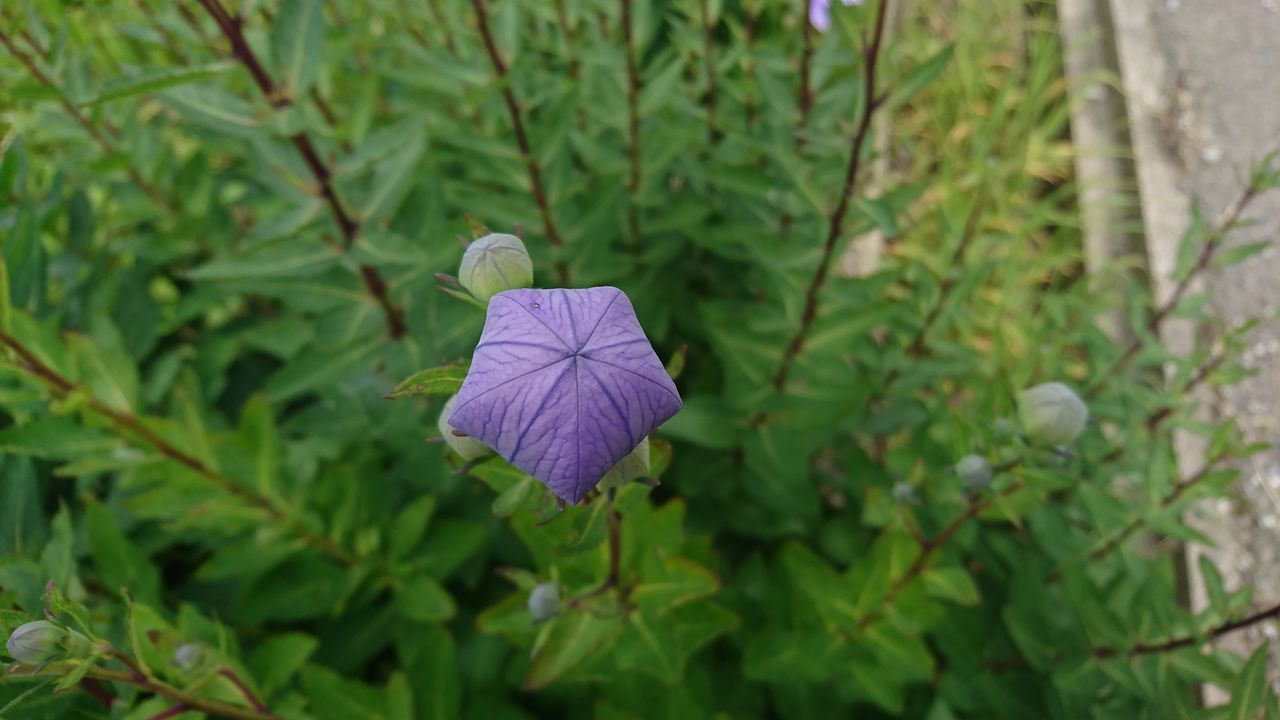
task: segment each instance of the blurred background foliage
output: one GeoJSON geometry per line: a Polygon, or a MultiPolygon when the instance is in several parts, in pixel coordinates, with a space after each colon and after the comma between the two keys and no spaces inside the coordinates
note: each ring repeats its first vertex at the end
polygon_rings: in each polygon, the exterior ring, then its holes
{"type": "MultiPolygon", "coordinates": [[[[1204,566],[1212,606],[1199,614],[1182,609],[1177,541],[1197,538],[1179,518],[1190,502],[1231,492],[1231,460],[1252,452],[1230,427],[1196,421],[1189,390],[1241,377],[1234,358],[1246,328],[1222,328],[1187,357],[1171,357],[1156,340],[1164,320],[1203,316],[1204,300],[1186,289],[1160,307],[1125,273],[1084,277],[1059,43],[1049,2],[899,4],[834,7],[829,31],[812,28],[803,2],[691,0],[178,0],[11,0],[0,8],[0,219],[4,275],[0,380],[0,630],[46,616],[97,641],[93,652],[38,666],[10,663],[0,694],[3,717],[172,717],[186,709],[231,717],[361,718],[690,717],[1160,718],[1280,716],[1267,688],[1264,651],[1247,660],[1200,643],[1260,616],[1204,566]],[[467,469],[430,438],[450,386],[394,402],[383,397],[414,371],[466,361],[484,314],[437,289],[436,273],[457,271],[459,235],[522,228],[542,287],[614,284],[627,292],[661,357],[676,364],[686,405],[651,446],[657,489],[635,483],[560,512],[536,482],[497,459],[467,469]],[[1046,380],[1067,382],[1090,404],[1090,428],[1069,448],[1041,448],[1018,431],[1015,393],[1046,380]],[[1169,438],[1176,427],[1210,438],[1210,465],[1178,473],[1169,438]],[[536,623],[526,599],[540,582],[560,588],[558,614],[536,623]],[[1132,336],[1108,337],[1094,321],[1112,307],[1128,307],[1132,336]],[[953,465],[976,453],[995,469],[990,485],[956,474],[953,465]],[[1199,682],[1226,687],[1231,707],[1199,709],[1199,682]],[[852,148],[862,160],[855,184],[846,184],[852,148]]],[[[1261,166],[1229,216],[1192,222],[1178,279],[1248,256],[1223,239],[1276,176],[1261,166]]]]}

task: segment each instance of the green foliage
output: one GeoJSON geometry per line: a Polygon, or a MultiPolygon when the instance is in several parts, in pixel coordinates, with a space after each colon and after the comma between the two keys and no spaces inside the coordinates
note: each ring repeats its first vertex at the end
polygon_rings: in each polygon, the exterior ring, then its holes
{"type": "MultiPolygon", "coordinates": [[[[1174,559],[1141,549],[1140,537],[1199,538],[1180,518],[1193,502],[1230,493],[1235,461],[1257,451],[1230,426],[1196,421],[1193,388],[1236,380],[1247,327],[1224,331],[1183,358],[1166,351],[1155,332],[1166,317],[1204,318],[1205,303],[1190,294],[1152,309],[1139,289],[1082,276],[1057,36],[1038,3],[962,3],[949,16],[926,2],[886,39],[869,93],[863,48],[879,6],[835,4],[832,31],[806,33],[802,2],[495,0],[73,3],[21,0],[0,7],[0,238],[0,632],[43,616],[92,640],[89,650],[40,667],[9,663],[0,693],[2,717],[155,717],[179,703],[210,716],[295,718],[750,717],[1103,718],[1224,716],[1195,706],[1195,685],[1210,680],[1233,695],[1225,717],[1277,716],[1262,649],[1247,660],[1199,642],[1250,621],[1250,597],[1203,566],[1211,607],[1198,614],[1179,606],[1174,559]],[[494,456],[464,463],[433,439],[442,404],[459,388],[484,315],[452,279],[462,253],[453,236],[523,230],[539,287],[613,284],[625,290],[686,401],[649,444],[649,482],[626,482],[562,510],[538,482],[494,456]],[[1016,423],[1018,391],[1048,381],[1068,384],[1087,402],[1091,422],[1067,449],[1029,442],[1016,423]],[[1170,445],[1175,427],[1206,437],[1208,465],[1177,469],[1170,445]],[[1107,337],[1092,320],[1122,302],[1132,307],[1134,342],[1107,337]],[[952,469],[969,454],[988,460],[991,487],[969,487],[952,469]],[[557,612],[535,619],[527,597],[544,582],[560,588],[557,612]],[[878,237],[888,244],[873,268],[852,253],[878,237]],[[880,112],[861,148],[851,144],[866,108],[880,112]],[[864,159],[855,187],[843,185],[853,151],[864,159]]],[[[1254,195],[1278,184],[1273,158],[1260,166],[1236,215],[1191,222],[1178,279],[1254,255],[1258,246],[1221,246],[1254,195]]]]}

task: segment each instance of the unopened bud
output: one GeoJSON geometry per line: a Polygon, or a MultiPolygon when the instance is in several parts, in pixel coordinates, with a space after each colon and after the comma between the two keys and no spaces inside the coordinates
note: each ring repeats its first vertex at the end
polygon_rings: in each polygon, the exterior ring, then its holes
{"type": "Polygon", "coordinates": [[[531,287],[533,279],[533,268],[531,259],[522,241],[514,235],[495,233],[484,236],[472,243],[465,252],[459,268],[458,280],[470,293],[480,300],[486,302],[493,296],[503,291],[531,287]]]}
{"type": "Polygon", "coordinates": [[[893,487],[891,492],[894,499],[900,503],[909,503],[914,502],[915,497],[913,488],[907,482],[898,482],[893,487]]]}
{"type": "Polygon", "coordinates": [[[646,436],[631,452],[616,463],[608,472],[601,481],[599,487],[603,489],[620,486],[626,483],[646,476],[650,469],[650,442],[646,436]]]}
{"type": "Polygon", "coordinates": [[[1035,386],[1020,393],[1017,399],[1018,409],[1024,432],[1033,442],[1044,445],[1069,445],[1084,431],[1088,418],[1088,409],[1082,399],[1067,386],[1058,381],[1035,386]]]}
{"type": "Polygon", "coordinates": [[[41,620],[26,623],[15,629],[11,634],[6,644],[6,650],[13,659],[24,664],[39,665],[64,657],[78,657],[88,653],[90,646],[89,640],[79,633],[65,629],[49,621],[41,620]]]}
{"type": "Polygon", "coordinates": [[[547,620],[559,613],[560,598],[559,587],[554,583],[546,582],[535,586],[529,595],[527,603],[528,609],[535,620],[542,621],[547,620]]]}
{"type": "Polygon", "coordinates": [[[980,455],[970,454],[958,461],[954,467],[955,473],[968,488],[975,490],[983,490],[989,486],[993,477],[993,471],[988,461],[980,455]]]}
{"type": "Polygon", "coordinates": [[[196,643],[184,643],[176,648],[174,652],[173,664],[183,670],[188,671],[194,670],[201,665],[205,657],[205,647],[196,643]]]}
{"type": "Polygon", "coordinates": [[[455,434],[455,430],[448,422],[448,418],[452,415],[456,399],[456,395],[448,400],[444,407],[438,420],[437,427],[446,444],[459,456],[466,462],[490,455],[493,451],[482,442],[467,436],[455,434]]]}

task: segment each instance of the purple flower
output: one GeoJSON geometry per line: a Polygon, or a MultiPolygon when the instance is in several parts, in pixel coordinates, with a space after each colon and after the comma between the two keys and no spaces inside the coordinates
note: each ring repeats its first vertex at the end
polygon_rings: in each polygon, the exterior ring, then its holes
{"type": "MultiPolygon", "coordinates": [[[[830,6],[831,0],[809,0],[809,19],[814,28],[822,32],[826,32],[831,27],[831,15],[830,6]]],[[[853,6],[863,4],[863,0],[840,0],[844,6],[853,6]]]]}
{"type": "Polygon", "coordinates": [[[489,303],[484,330],[448,423],[459,431],[484,442],[512,464],[536,477],[566,502],[575,503],[600,482],[606,473],[683,405],[680,396],[647,339],[625,294],[612,286],[578,290],[512,290],[496,294],[489,303]]]}

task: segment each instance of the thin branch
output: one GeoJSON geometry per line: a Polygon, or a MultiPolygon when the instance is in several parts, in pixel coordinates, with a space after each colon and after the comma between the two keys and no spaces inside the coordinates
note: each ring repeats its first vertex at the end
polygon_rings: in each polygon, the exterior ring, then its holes
{"type": "MultiPolygon", "coordinates": [[[[200,4],[207,10],[232,48],[232,53],[249,72],[260,91],[270,104],[278,108],[290,105],[291,101],[281,86],[277,86],[247,41],[238,18],[231,17],[218,0],[199,0],[200,4]]],[[[322,160],[310,137],[304,132],[300,131],[289,138],[311,173],[341,233],[343,250],[349,250],[360,235],[360,221],[345,208],[337,192],[331,170],[322,160]]],[[[362,281],[383,312],[390,337],[396,339],[403,337],[407,331],[402,312],[392,303],[388,294],[388,287],[374,268],[362,264],[360,271],[362,281]]]]}
{"type": "Polygon", "coordinates": [[[745,122],[748,133],[753,130],[758,111],[757,97],[758,85],[755,62],[753,56],[759,17],[755,8],[749,8],[745,10],[744,33],[744,39],[745,53],[743,70],[747,80],[744,102],[745,122]]]}
{"type": "MultiPolygon", "coordinates": [[[[0,28],[0,42],[25,68],[36,80],[53,91],[59,103],[77,124],[81,126],[98,147],[107,155],[123,155],[108,137],[83,114],[80,109],[51,77],[42,70],[34,58],[17,46],[12,37],[0,28]]],[[[125,170],[132,182],[136,185],[158,205],[170,214],[177,214],[177,208],[158,188],[139,173],[133,166],[129,165],[125,170]]]]}
{"type": "Polygon", "coordinates": [[[883,616],[883,609],[890,606],[901,592],[925,571],[932,556],[943,547],[970,521],[994,504],[996,497],[1007,497],[1022,488],[1024,484],[1022,478],[1017,478],[997,494],[987,498],[976,496],[971,498],[965,511],[938,533],[921,544],[920,551],[905,572],[895,580],[876,606],[860,618],[858,622],[859,630],[865,629],[883,616]]]}
{"type": "MultiPolygon", "coordinates": [[[[1168,491],[1159,503],[1159,508],[1167,509],[1180,499],[1186,492],[1196,486],[1206,478],[1222,458],[1218,457],[1209,459],[1198,471],[1176,483],[1173,488],[1168,491]]],[[[1139,517],[1132,520],[1120,531],[1100,544],[1087,555],[1087,560],[1093,562],[1107,556],[1124,543],[1136,532],[1146,524],[1145,518],[1139,517]]]]}
{"type": "Polygon", "coordinates": [[[456,57],[458,53],[448,21],[439,4],[439,0],[427,0],[427,4],[431,12],[436,23],[440,28],[443,35],[446,48],[448,52],[456,57]]]}
{"type": "MultiPolygon", "coordinates": [[[[233,720],[278,720],[278,716],[267,710],[252,709],[217,700],[201,697],[155,678],[128,671],[97,667],[91,667],[85,675],[88,679],[133,685],[140,689],[171,700],[192,711],[204,713],[213,717],[227,718],[233,720]]],[[[61,676],[76,669],[76,664],[63,662],[38,666],[17,664],[10,666],[8,674],[12,676],[61,676]]]]}
{"type": "Polygon", "coordinates": [[[714,39],[715,27],[711,21],[709,0],[700,0],[700,14],[703,31],[704,49],[703,54],[707,85],[705,99],[707,110],[708,138],[710,145],[718,144],[721,134],[716,119],[718,87],[714,55],[715,44],[714,39]]]}
{"type": "MultiPolygon", "coordinates": [[[[950,295],[957,283],[958,269],[978,233],[979,224],[986,197],[985,190],[981,190],[966,219],[962,234],[944,268],[944,277],[939,289],[938,296],[928,310],[923,321],[907,347],[905,355],[908,359],[921,357],[927,353],[927,337],[940,317],[950,295]]],[[[891,368],[879,385],[871,400],[871,404],[887,396],[890,387],[901,375],[901,366],[891,368]]]]}
{"type": "Polygon", "coordinates": [[[270,711],[263,701],[258,697],[238,675],[228,668],[222,668],[217,673],[233,684],[245,699],[253,708],[261,713],[269,713],[270,711]]]}
{"type": "Polygon", "coordinates": [[[814,102],[814,94],[812,86],[812,60],[814,53],[813,28],[808,16],[808,8],[811,0],[800,0],[801,7],[802,43],[799,71],[800,75],[797,102],[799,112],[796,124],[796,137],[795,142],[797,151],[802,150],[805,144],[804,133],[808,124],[814,102]]]}
{"type": "Polygon", "coordinates": [[[1092,652],[1093,657],[1100,660],[1123,656],[1132,658],[1138,656],[1174,651],[1206,640],[1214,640],[1231,633],[1266,621],[1280,618],[1280,604],[1277,604],[1238,620],[1226,622],[1210,629],[1207,633],[1172,638],[1158,643],[1139,643],[1126,649],[1104,648],[1095,648],[1092,652]]]}
{"type": "Polygon", "coordinates": [[[621,0],[621,21],[625,46],[627,77],[626,88],[628,111],[628,141],[627,154],[630,168],[628,180],[628,193],[629,197],[628,218],[629,241],[632,249],[638,249],[640,236],[638,199],[641,177],[638,95],[640,87],[640,78],[636,58],[636,51],[631,10],[631,0],[621,0]]]}
{"type": "MultiPolygon", "coordinates": [[[[498,80],[503,98],[509,114],[519,151],[526,166],[534,199],[539,208],[548,241],[555,248],[564,244],[553,218],[550,205],[544,188],[541,171],[528,139],[521,110],[512,90],[509,70],[498,49],[492,35],[485,0],[470,0],[477,18],[477,26],[487,53],[498,80]]],[[[559,284],[566,285],[570,284],[568,266],[561,260],[555,264],[559,284]]]]}
{"type": "Polygon", "coordinates": [[[792,363],[801,350],[816,315],[819,294],[827,278],[832,257],[843,230],[844,222],[857,181],[861,165],[862,149],[870,130],[872,118],[884,100],[876,92],[876,69],[883,39],[887,10],[891,0],[882,0],[878,8],[870,43],[864,50],[863,78],[865,91],[860,119],[852,140],[850,156],[838,204],[832,213],[822,255],[807,291],[799,329],[788,344],[779,368],[772,381],[773,388],[779,392],[784,388],[792,363]]]}
{"type": "MultiPolygon", "coordinates": [[[[176,447],[147,426],[140,418],[127,411],[110,407],[91,395],[85,404],[89,409],[111,422],[113,431],[120,437],[135,436],[169,459],[183,466],[219,489],[262,512],[273,521],[282,525],[309,545],[345,565],[354,566],[360,562],[359,558],[328,539],[315,534],[296,520],[291,519],[268,498],[244,487],[212,468],[201,460],[176,447]]],[[[12,350],[17,357],[16,367],[41,381],[59,398],[66,398],[76,391],[77,385],[41,360],[29,349],[8,333],[0,331],[0,343],[12,350]]]]}
{"type": "MultiPolygon", "coordinates": [[[[1146,329],[1153,334],[1158,334],[1164,321],[1176,310],[1188,292],[1192,283],[1208,269],[1229,232],[1239,224],[1243,214],[1260,193],[1257,182],[1250,182],[1241,194],[1220,216],[1218,221],[1210,231],[1193,266],[1176,285],[1165,302],[1160,305],[1148,320],[1146,329]]],[[[1146,344],[1143,337],[1135,336],[1118,359],[1085,390],[1086,398],[1095,397],[1102,388],[1107,379],[1124,370],[1146,344]]]]}

